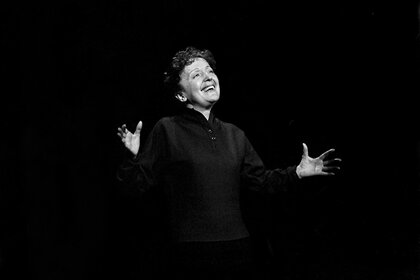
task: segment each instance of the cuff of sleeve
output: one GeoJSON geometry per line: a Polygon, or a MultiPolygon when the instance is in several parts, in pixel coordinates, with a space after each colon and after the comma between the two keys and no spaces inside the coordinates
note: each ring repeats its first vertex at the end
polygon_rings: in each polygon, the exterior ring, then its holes
{"type": "Polygon", "coordinates": [[[294,166],[292,166],[288,168],[291,175],[292,181],[294,182],[298,182],[301,178],[298,173],[297,168],[298,166],[296,165],[294,166]]]}
{"type": "Polygon", "coordinates": [[[141,155],[140,157],[140,152],[135,155],[129,151],[127,149],[125,157],[127,161],[134,164],[139,162],[141,155]]]}

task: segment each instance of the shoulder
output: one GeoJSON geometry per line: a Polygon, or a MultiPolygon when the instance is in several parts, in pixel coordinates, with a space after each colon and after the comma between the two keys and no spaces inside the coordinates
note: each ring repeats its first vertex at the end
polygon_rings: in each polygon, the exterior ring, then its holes
{"type": "Polygon", "coordinates": [[[173,116],[166,116],[161,118],[156,122],[155,127],[163,127],[173,124],[174,122],[175,117],[173,116]]]}
{"type": "Polygon", "coordinates": [[[166,132],[173,131],[182,122],[179,115],[174,115],[172,116],[166,116],[159,119],[155,124],[153,128],[153,131],[160,132],[166,132]]]}
{"type": "Polygon", "coordinates": [[[238,136],[245,137],[245,132],[238,126],[237,125],[230,122],[223,121],[217,118],[216,119],[217,123],[219,124],[222,129],[233,134],[238,136]]]}
{"type": "Polygon", "coordinates": [[[154,134],[158,133],[158,134],[163,132],[172,126],[174,122],[173,117],[169,117],[165,116],[156,121],[153,126],[151,130],[151,133],[154,134]]]}

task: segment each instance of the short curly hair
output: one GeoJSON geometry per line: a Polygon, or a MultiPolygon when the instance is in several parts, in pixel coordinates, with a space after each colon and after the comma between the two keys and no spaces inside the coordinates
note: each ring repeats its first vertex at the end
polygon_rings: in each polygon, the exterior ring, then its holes
{"type": "Polygon", "coordinates": [[[178,92],[180,88],[179,85],[181,72],[183,71],[185,67],[191,64],[198,58],[203,58],[209,63],[210,67],[214,70],[216,69],[216,62],[214,57],[212,53],[207,49],[199,49],[193,46],[189,46],[184,49],[179,51],[173,56],[168,68],[166,72],[164,72],[164,83],[166,90],[172,94],[174,94],[178,92]]]}

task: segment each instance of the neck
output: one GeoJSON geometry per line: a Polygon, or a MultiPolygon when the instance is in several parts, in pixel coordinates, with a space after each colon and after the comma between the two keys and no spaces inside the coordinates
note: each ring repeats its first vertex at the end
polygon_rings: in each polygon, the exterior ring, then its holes
{"type": "Polygon", "coordinates": [[[190,104],[189,105],[188,103],[187,108],[193,109],[199,112],[204,115],[204,117],[208,120],[209,120],[210,112],[211,112],[212,106],[211,106],[207,108],[196,107],[190,104]]]}

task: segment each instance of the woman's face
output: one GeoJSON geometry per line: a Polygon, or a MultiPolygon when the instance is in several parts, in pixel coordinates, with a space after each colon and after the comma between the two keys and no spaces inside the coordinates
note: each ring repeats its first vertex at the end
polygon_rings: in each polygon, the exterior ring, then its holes
{"type": "Polygon", "coordinates": [[[195,108],[209,109],[219,100],[220,94],[219,81],[217,76],[205,59],[197,58],[193,63],[185,67],[180,76],[181,95],[188,100],[189,103],[195,108]]]}

